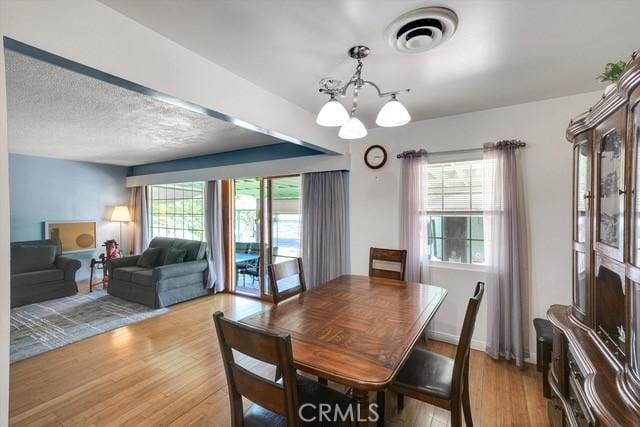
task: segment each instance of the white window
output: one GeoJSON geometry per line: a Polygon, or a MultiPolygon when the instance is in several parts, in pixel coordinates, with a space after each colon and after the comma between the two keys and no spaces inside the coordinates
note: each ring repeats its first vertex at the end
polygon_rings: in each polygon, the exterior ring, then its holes
{"type": "Polygon", "coordinates": [[[430,260],[445,262],[471,264],[484,264],[485,258],[483,207],[485,196],[483,189],[483,160],[468,160],[462,161],[427,164],[424,179],[425,198],[424,215],[427,238],[426,247],[430,260]]]}
{"type": "Polygon", "coordinates": [[[194,240],[204,240],[204,182],[199,182],[158,185],[151,186],[151,237],[173,237],[194,240]]]}

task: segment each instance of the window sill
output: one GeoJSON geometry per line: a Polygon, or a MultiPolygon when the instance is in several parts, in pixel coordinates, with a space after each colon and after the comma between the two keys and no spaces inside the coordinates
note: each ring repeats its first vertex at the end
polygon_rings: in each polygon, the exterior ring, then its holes
{"type": "Polygon", "coordinates": [[[472,264],[458,263],[453,262],[433,261],[429,261],[429,268],[442,269],[455,270],[468,271],[472,271],[486,273],[487,271],[487,265],[472,264]]]}

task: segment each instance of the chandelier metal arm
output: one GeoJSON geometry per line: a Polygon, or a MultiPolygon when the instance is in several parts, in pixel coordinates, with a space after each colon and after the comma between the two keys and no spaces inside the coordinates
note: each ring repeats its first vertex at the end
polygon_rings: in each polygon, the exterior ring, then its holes
{"type": "Polygon", "coordinates": [[[361,88],[365,85],[369,85],[376,89],[377,94],[381,98],[397,95],[401,93],[410,92],[410,88],[393,91],[386,92],[382,92],[378,86],[374,83],[370,81],[362,80],[361,79],[359,83],[357,79],[352,79],[343,86],[339,88],[332,89],[324,88],[320,88],[319,91],[326,94],[335,96],[338,95],[344,97],[349,87],[353,85],[357,86],[361,88]]]}

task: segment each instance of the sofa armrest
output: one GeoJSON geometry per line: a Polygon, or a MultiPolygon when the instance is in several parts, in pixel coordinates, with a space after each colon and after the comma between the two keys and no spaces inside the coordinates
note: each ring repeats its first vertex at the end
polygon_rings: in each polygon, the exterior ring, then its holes
{"type": "Polygon", "coordinates": [[[205,271],[208,267],[208,262],[205,260],[197,260],[195,261],[191,261],[156,267],[153,269],[154,281],[176,277],[179,277],[191,274],[205,271]]]}
{"type": "Polygon", "coordinates": [[[57,269],[63,270],[64,274],[64,281],[75,281],[75,275],[77,271],[81,266],[81,262],[79,260],[64,256],[57,256],[55,260],[54,264],[57,269]]]}
{"type": "Polygon", "coordinates": [[[108,263],[108,268],[109,276],[112,277],[114,270],[118,268],[125,267],[136,266],[140,255],[117,258],[110,259],[108,263]]]}

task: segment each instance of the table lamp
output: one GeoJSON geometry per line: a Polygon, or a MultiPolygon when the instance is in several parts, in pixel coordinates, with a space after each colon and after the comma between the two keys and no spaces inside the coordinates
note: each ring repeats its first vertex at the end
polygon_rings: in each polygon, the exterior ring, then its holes
{"type": "Polygon", "coordinates": [[[122,244],[121,240],[122,236],[122,223],[131,221],[131,219],[128,208],[127,206],[115,206],[111,218],[111,222],[120,222],[120,237],[119,235],[120,244],[122,244]]]}

